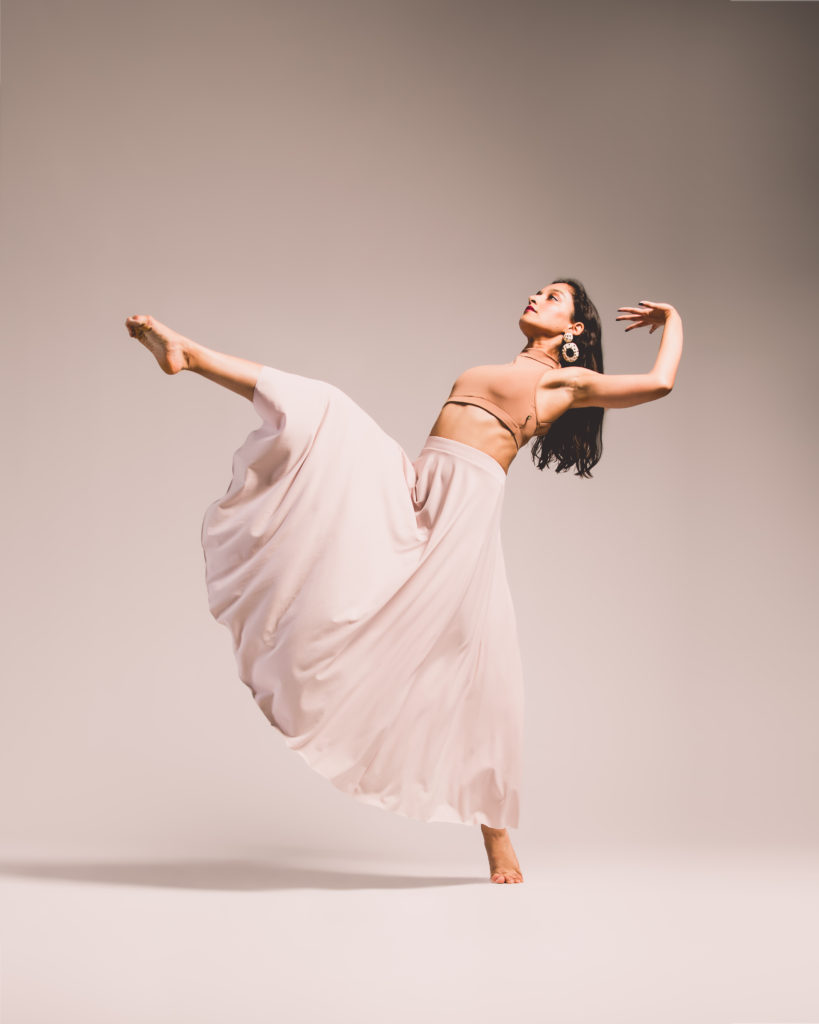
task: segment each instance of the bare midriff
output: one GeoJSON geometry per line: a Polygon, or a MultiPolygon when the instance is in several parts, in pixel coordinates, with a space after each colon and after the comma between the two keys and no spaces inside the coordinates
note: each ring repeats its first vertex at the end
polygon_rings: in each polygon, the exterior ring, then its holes
{"type": "Polygon", "coordinates": [[[451,402],[444,405],[431,430],[429,435],[448,438],[479,449],[494,458],[506,472],[518,451],[515,439],[510,430],[502,424],[500,420],[485,409],[475,406],[451,402]]]}

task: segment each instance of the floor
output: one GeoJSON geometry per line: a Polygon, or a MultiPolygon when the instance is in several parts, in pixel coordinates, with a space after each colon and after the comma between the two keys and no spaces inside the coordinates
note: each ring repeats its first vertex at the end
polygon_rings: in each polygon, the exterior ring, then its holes
{"type": "Polygon", "coordinates": [[[430,865],[379,863],[289,849],[215,860],[182,857],[127,861],[60,860],[29,856],[0,857],[0,897],[2,901],[2,1024],[184,1024],[343,1022],[525,1022],[572,1024],[819,1024],[819,867],[814,856],[780,853],[556,854],[525,866],[523,885],[492,885],[478,863],[430,865]]]}

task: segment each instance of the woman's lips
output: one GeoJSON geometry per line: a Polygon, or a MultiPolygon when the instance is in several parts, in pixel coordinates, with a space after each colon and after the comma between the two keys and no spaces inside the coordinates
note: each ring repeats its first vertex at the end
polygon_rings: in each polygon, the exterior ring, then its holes
{"type": "Polygon", "coordinates": [[[536,311],[534,307],[530,304],[528,305],[527,305],[524,311],[525,312],[531,309],[534,313],[536,311]]]}

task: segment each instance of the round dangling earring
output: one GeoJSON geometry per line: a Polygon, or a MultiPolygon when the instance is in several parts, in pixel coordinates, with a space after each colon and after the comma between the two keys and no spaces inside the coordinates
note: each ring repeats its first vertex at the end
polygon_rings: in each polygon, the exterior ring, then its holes
{"type": "Polygon", "coordinates": [[[579,349],[577,345],[574,341],[572,332],[567,330],[563,335],[563,339],[564,343],[561,349],[561,353],[564,359],[568,363],[573,363],[579,358],[579,349]]]}

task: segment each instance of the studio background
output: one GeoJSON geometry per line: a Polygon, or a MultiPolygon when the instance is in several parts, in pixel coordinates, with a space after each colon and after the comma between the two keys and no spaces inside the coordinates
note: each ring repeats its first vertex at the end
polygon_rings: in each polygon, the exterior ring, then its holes
{"type": "Polygon", "coordinates": [[[345,797],[285,748],[237,677],[228,634],[208,613],[199,527],[205,508],[228,488],[232,453],[259,422],[249,402],[191,373],[168,378],[123,326],[126,315],[147,312],[205,345],[339,385],[415,458],[457,374],[470,365],[511,360],[525,343],[516,323],[528,295],[559,275],[580,277],[601,311],[607,372],[650,370],[659,337],[615,324],[616,307],[643,299],[673,302],[684,318],[685,348],[674,392],[661,402],[605,413],[603,457],[590,480],[536,471],[525,448],[508,477],[502,533],[526,672],[526,765],[517,851],[635,847],[815,849],[819,841],[815,686],[816,458],[816,4],[740,3],[405,3],[23,2],[3,4],[2,201],[5,666],[0,753],[4,853],[103,856],[192,851],[210,855],[304,848],[409,858],[472,855],[479,829],[404,819],[345,797]]]}

